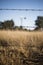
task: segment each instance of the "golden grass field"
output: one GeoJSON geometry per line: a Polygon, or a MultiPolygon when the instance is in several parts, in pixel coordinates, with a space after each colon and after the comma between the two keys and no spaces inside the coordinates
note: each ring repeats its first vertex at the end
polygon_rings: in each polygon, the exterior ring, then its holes
{"type": "MultiPolygon", "coordinates": [[[[0,30],[0,65],[39,65],[34,62],[28,60],[31,59],[36,59],[38,54],[40,55],[41,53],[43,56],[43,32],[39,31],[35,31],[31,32],[27,31],[12,31],[14,30],[10,31],[11,30],[6,31],[4,30],[0,30]]],[[[43,63],[41,64],[42,65],[43,65],[43,63]]],[[[39,62],[39,64],[40,64],[40,63],[39,62]]]]}

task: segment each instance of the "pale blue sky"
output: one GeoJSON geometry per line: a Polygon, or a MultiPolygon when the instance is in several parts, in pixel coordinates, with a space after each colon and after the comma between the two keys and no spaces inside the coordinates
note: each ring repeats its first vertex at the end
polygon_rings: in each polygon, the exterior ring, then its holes
{"type": "MultiPolygon", "coordinates": [[[[22,25],[25,26],[25,25],[28,26],[34,26],[35,22],[34,21],[36,20],[37,16],[43,16],[43,11],[39,12],[40,11],[6,11],[2,10],[4,11],[0,11],[0,21],[8,20],[13,19],[15,23],[15,25],[19,25],[17,26],[21,25],[21,17],[22,19],[22,25]],[[26,17],[26,20],[23,18],[26,17]]],[[[14,9],[12,8],[17,9],[15,8],[20,9],[28,9],[26,8],[31,9],[43,9],[43,0],[0,0],[0,8],[9,8],[14,9]]]]}

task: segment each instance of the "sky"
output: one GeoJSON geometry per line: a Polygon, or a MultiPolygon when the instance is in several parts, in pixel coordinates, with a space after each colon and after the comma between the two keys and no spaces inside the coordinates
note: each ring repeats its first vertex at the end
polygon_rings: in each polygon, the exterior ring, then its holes
{"type": "MultiPolygon", "coordinates": [[[[10,20],[13,19],[15,23],[15,25],[20,26],[21,24],[21,20],[22,22],[22,26],[33,26],[31,27],[35,26],[35,21],[37,18],[37,16],[43,16],[43,11],[38,12],[40,11],[16,11],[12,10],[14,11],[8,10],[3,10],[1,11],[0,9],[0,21],[10,20]],[[23,18],[26,17],[26,19],[23,18]]],[[[7,9],[5,8],[12,9],[43,9],[43,0],[0,0],[0,8],[5,9],[3,8],[7,9]]]]}

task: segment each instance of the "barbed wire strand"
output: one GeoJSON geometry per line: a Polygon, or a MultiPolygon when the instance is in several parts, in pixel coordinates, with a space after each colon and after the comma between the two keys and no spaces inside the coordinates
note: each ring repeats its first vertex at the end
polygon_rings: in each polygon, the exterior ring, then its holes
{"type": "Polygon", "coordinates": [[[10,10],[14,11],[12,10],[17,11],[43,11],[43,9],[12,9],[4,8],[0,8],[0,10],[10,10]]]}

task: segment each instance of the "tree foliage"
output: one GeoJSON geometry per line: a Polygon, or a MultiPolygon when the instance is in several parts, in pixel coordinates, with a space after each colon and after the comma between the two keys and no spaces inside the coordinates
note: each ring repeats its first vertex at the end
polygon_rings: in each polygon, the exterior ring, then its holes
{"type": "Polygon", "coordinates": [[[0,24],[3,29],[13,29],[14,25],[14,21],[12,20],[7,20],[3,22],[0,23],[2,24],[0,24]]]}
{"type": "Polygon", "coordinates": [[[37,27],[35,28],[40,29],[38,28],[43,28],[43,16],[38,16],[36,22],[35,20],[35,24],[37,27]]]}

